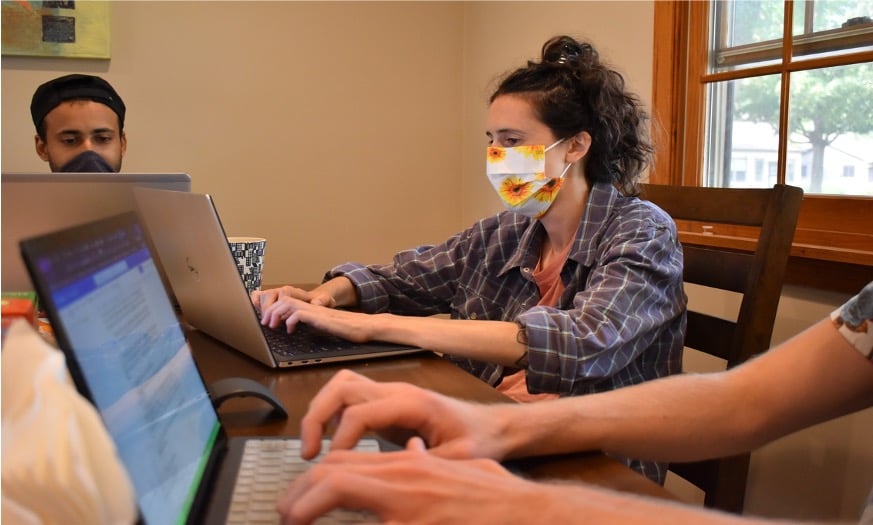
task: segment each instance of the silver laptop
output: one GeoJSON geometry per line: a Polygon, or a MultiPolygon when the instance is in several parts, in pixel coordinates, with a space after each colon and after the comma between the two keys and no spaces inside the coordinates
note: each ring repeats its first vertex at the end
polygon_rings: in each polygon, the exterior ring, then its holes
{"type": "Polygon", "coordinates": [[[29,291],[34,289],[20,256],[18,242],[25,238],[61,229],[74,225],[136,209],[130,188],[141,186],[186,192],[190,191],[191,179],[189,175],[181,173],[29,173],[3,173],[0,206],[2,233],[2,291],[29,291]]]}
{"type": "MultiPolygon", "coordinates": [[[[152,525],[189,523],[224,524],[279,523],[274,504],[294,477],[311,465],[299,456],[299,439],[272,437],[227,437],[197,369],[176,314],[164,292],[142,227],[135,212],[129,212],[22,241],[21,248],[77,388],[96,407],[132,482],[139,511],[138,524],[152,525]]],[[[326,523],[371,521],[373,517],[348,510],[329,514],[326,523]]],[[[389,443],[370,438],[360,441],[358,449],[376,452],[389,443]]]]}
{"type": "Polygon", "coordinates": [[[379,342],[355,343],[317,331],[300,323],[292,334],[285,333],[284,327],[274,330],[261,325],[238,270],[212,199],[208,194],[186,193],[140,188],[133,191],[140,215],[181,309],[185,321],[203,332],[270,367],[287,367],[363,359],[423,351],[415,347],[379,342]]]}

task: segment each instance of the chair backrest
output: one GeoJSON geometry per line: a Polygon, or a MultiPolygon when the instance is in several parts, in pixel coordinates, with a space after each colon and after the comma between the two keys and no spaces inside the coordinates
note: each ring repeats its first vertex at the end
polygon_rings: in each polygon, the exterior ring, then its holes
{"type": "MultiPolygon", "coordinates": [[[[728,369],[769,348],[786,269],[803,194],[800,188],[778,184],[768,189],[748,189],[685,187],[661,185],[643,185],[641,197],[654,203],[671,215],[679,228],[684,255],[684,282],[740,293],[742,297],[736,321],[731,321],[689,309],[685,346],[724,359],[728,369]]],[[[670,470],[705,491],[705,506],[738,513],[742,512],[750,454],[699,462],[670,464],[670,470]]]]}

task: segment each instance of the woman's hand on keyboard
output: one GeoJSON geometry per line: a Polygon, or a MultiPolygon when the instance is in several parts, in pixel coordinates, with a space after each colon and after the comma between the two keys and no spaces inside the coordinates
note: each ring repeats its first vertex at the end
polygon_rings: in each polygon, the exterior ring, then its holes
{"type": "Polygon", "coordinates": [[[319,288],[309,291],[292,286],[287,285],[277,288],[257,291],[253,291],[250,296],[254,307],[260,312],[264,311],[284,297],[294,298],[314,305],[325,306],[331,308],[335,307],[336,303],[334,299],[326,290],[319,288]]]}
{"type": "Polygon", "coordinates": [[[322,331],[349,341],[361,343],[372,340],[374,328],[373,320],[374,316],[367,314],[332,308],[322,306],[284,294],[275,302],[261,311],[261,324],[270,328],[277,329],[284,325],[288,333],[293,333],[298,323],[303,323],[322,331]]]}

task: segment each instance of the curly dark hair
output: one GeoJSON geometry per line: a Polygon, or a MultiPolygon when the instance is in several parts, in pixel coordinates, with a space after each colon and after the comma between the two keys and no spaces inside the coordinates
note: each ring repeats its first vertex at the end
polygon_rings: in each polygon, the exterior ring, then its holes
{"type": "Polygon", "coordinates": [[[567,138],[584,131],[590,134],[592,141],[586,161],[586,174],[589,184],[596,182],[609,182],[627,195],[639,195],[639,178],[652,159],[654,148],[649,138],[647,124],[649,117],[638,97],[626,90],[623,76],[603,63],[592,45],[567,36],[557,36],[548,40],[542,47],[542,57],[540,62],[529,61],[527,65],[512,72],[502,80],[489,100],[493,102],[498,96],[510,94],[520,96],[530,102],[539,119],[559,138],[567,138]]]}

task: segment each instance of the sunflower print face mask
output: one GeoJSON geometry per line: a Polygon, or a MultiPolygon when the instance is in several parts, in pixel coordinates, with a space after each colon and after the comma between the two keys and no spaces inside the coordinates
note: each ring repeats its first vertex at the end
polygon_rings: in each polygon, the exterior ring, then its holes
{"type": "Polygon", "coordinates": [[[549,146],[541,145],[529,145],[506,148],[494,146],[487,147],[486,171],[488,178],[506,208],[511,211],[537,220],[547,212],[562,185],[565,174],[572,163],[568,164],[558,178],[547,178],[545,174],[545,153],[563,141],[563,138],[549,146]]]}

